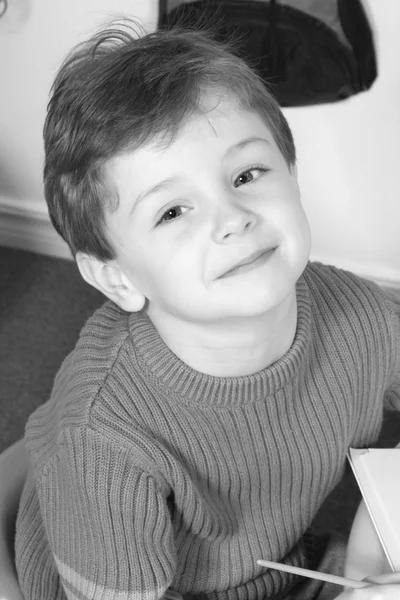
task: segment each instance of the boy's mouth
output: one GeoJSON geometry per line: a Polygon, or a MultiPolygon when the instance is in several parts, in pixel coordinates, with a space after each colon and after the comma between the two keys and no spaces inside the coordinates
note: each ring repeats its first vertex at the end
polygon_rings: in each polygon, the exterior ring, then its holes
{"type": "Polygon", "coordinates": [[[276,249],[276,247],[274,247],[266,250],[258,251],[252,254],[238,263],[231,269],[218,278],[223,278],[232,276],[246,272],[254,269],[264,264],[268,261],[276,249]]]}

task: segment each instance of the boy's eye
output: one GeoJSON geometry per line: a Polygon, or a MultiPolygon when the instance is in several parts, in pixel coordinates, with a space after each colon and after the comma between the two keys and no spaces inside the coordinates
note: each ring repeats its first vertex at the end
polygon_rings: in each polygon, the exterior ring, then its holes
{"type": "Polygon", "coordinates": [[[175,220],[181,216],[184,212],[184,208],[180,206],[175,206],[170,208],[162,215],[157,224],[160,224],[164,222],[169,222],[175,220]]]}
{"type": "Polygon", "coordinates": [[[235,179],[234,183],[234,187],[239,187],[246,184],[250,183],[258,179],[263,172],[266,172],[267,169],[260,167],[253,167],[243,172],[235,179]]]}

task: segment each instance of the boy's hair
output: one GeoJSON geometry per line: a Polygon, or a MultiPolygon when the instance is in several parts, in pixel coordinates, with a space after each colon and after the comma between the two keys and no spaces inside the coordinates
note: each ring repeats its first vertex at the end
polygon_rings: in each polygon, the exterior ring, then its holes
{"type": "Polygon", "coordinates": [[[277,103],[262,80],[243,60],[233,53],[234,45],[217,42],[209,32],[178,29],[162,30],[139,36],[131,22],[127,21],[102,31],[78,47],[67,57],[53,84],[44,130],[45,152],[44,182],[45,194],[51,220],[55,228],[68,244],[73,256],[79,251],[103,261],[116,259],[116,252],[107,237],[105,222],[105,210],[113,210],[118,204],[117,195],[107,180],[105,168],[109,160],[119,154],[134,150],[148,142],[160,140],[168,143],[173,140],[186,118],[200,110],[201,98],[205,90],[213,89],[231,94],[243,108],[257,111],[269,128],[289,167],[295,164],[295,148],[290,128],[277,103]]]}

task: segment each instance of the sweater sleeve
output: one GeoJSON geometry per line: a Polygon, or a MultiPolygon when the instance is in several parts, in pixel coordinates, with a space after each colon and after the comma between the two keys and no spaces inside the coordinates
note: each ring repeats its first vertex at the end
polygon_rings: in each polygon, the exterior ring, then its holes
{"type": "Polygon", "coordinates": [[[391,332],[393,337],[393,371],[391,383],[385,398],[385,408],[395,410],[400,410],[400,291],[386,291],[385,296],[386,302],[391,314],[392,322],[391,332]]]}
{"type": "MultiPolygon", "coordinates": [[[[179,597],[170,587],[175,572],[176,556],[167,501],[167,489],[150,473],[136,464],[131,452],[92,433],[75,431],[69,435],[57,456],[50,461],[35,480],[43,525],[54,568],[46,568],[46,578],[41,568],[24,575],[26,598],[61,599],[60,587],[68,600],[156,600],[162,597],[179,597]],[[28,595],[33,589],[35,595],[28,595]]],[[[30,559],[34,569],[36,560],[30,559]]]]}

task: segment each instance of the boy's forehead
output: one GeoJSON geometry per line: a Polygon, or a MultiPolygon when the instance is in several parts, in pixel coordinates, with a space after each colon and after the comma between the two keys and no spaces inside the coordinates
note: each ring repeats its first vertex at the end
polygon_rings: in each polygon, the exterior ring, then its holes
{"type": "Polygon", "coordinates": [[[196,140],[199,123],[205,123],[209,125],[209,130],[203,128],[203,133],[218,136],[218,131],[212,126],[215,119],[223,119],[228,118],[232,120],[232,133],[235,134],[234,127],[235,123],[233,121],[251,124],[255,117],[258,121],[257,128],[262,120],[263,126],[269,131],[268,127],[261,112],[244,103],[232,90],[217,89],[211,88],[202,91],[196,104],[192,109],[188,111],[180,121],[171,123],[167,130],[161,132],[150,139],[145,145],[153,149],[162,151],[168,149],[173,143],[181,138],[192,134],[196,140]]]}
{"type": "Polygon", "coordinates": [[[172,131],[164,132],[152,138],[143,148],[162,153],[166,152],[181,142],[198,144],[202,141],[207,142],[220,137],[222,146],[239,143],[246,137],[255,137],[257,133],[272,143],[274,140],[272,132],[259,112],[243,106],[235,97],[217,96],[211,96],[204,99],[198,109],[187,115],[183,121],[172,131]]]}
{"type": "Polygon", "coordinates": [[[163,160],[175,156],[180,158],[184,149],[186,157],[188,149],[202,145],[206,151],[208,142],[216,140],[223,153],[229,153],[230,149],[246,147],[249,143],[257,141],[264,141],[275,147],[276,146],[272,133],[259,112],[244,107],[234,95],[210,92],[202,96],[197,108],[189,114],[178,124],[154,135],[150,136],[139,145],[134,144],[124,152],[108,160],[108,170],[115,174],[120,168],[122,164],[127,162],[139,166],[145,166],[156,159],[163,160]]]}

